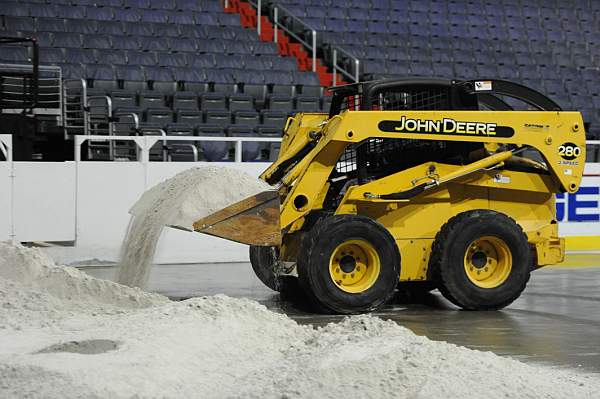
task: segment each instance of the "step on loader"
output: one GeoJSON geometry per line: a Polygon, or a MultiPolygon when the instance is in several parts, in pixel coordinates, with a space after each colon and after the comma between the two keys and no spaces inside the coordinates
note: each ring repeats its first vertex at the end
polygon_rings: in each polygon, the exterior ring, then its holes
{"type": "Polygon", "coordinates": [[[499,310],[514,301],[525,288],[531,272],[543,266],[561,262],[565,256],[564,240],[558,236],[554,194],[576,192],[581,182],[585,157],[585,134],[581,113],[563,111],[555,102],[540,93],[516,83],[499,80],[454,81],[438,79],[410,78],[359,83],[330,89],[333,94],[330,113],[301,113],[289,118],[285,127],[279,157],[260,177],[274,187],[195,223],[195,230],[251,245],[249,258],[258,277],[269,287],[283,291],[290,281],[296,281],[318,311],[336,313],[360,313],[380,308],[398,290],[439,290],[445,298],[461,308],[472,310],[499,310]]]}

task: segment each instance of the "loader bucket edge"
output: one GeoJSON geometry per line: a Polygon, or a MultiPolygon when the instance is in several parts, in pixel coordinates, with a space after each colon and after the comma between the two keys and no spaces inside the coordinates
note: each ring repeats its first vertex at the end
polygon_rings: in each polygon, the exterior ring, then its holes
{"type": "Polygon", "coordinates": [[[195,231],[219,237],[243,244],[265,246],[279,246],[281,242],[280,209],[279,193],[275,190],[267,190],[233,204],[195,222],[193,226],[195,231]]]}

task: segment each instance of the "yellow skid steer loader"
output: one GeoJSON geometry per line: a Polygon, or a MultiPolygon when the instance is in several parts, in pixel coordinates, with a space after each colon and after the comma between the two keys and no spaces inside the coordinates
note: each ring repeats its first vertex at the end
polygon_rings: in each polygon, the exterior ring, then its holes
{"type": "Polygon", "coordinates": [[[449,301],[465,309],[480,310],[502,309],[516,299],[525,288],[532,270],[564,260],[564,240],[558,236],[555,206],[555,192],[576,193],[581,182],[585,157],[585,132],[580,112],[565,112],[549,98],[527,87],[501,80],[453,81],[438,79],[410,78],[398,80],[371,81],[334,88],[330,113],[300,113],[287,119],[278,159],[260,177],[275,188],[245,200],[195,223],[195,230],[251,245],[250,255],[253,268],[262,282],[277,290],[282,279],[296,279],[315,307],[323,312],[350,313],[370,311],[383,305],[397,289],[438,289],[449,301]],[[515,110],[512,104],[523,104],[523,110],[515,110]]]}

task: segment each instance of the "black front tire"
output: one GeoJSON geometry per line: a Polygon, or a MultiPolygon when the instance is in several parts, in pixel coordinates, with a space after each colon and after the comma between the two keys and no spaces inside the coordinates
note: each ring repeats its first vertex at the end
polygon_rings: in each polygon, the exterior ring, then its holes
{"type": "MultiPolygon", "coordinates": [[[[532,261],[532,254],[527,238],[522,229],[513,219],[501,213],[489,210],[475,210],[462,213],[450,219],[442,228],[437,235],[433,244],[429,268],[433,281],[445,298],[456,305],[467,310],[497,310],[507,306],[520,296],[529,279],[532,261]],[[507,253],[510,253],[511,263],[510,271],[506,275],[497,285],[493,284],[489,287],[484,287],[482,283],[476,282],[468,274],[466,263],[469,251],[474,251],[471,246],[477,240],[485,240],[485,237],[491,237],[502,242],[507,253]]],[[[484,257],[482,252],[483,268],[490,259],[484,257]]]]}
{"type": "Polygon", "coordinates": [[[325,313],[332,313],[351,314],[372,311],[382,306],[390,299],[393,294],[399,278],[400,256],[398,248],[393,237],[385,227],[368,217],[352,215],[337,215],[321,219],[306,233],[302,240],[298,258],[298,274],[301,287],[318,310],[325,313]],[[378,260],[379,272],[372,277],[372,284],[360,292],[348,292],[336,284],[330,272],[330,262],[336,250],[348,242],[365,242],[376,253],[378,260]]]}

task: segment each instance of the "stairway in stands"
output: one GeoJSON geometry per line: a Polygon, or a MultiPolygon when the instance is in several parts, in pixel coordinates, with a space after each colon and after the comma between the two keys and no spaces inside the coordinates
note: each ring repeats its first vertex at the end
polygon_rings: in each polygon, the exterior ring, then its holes
{"type": "MultiPolygon", "coordinates": [[[[312,71],[313,68],[312,57],[300,43],[294,42],[281,28],[277,32],[277,44],[279,56],[288,57],[295,57],[299,71],[312,71]]],[[[257,12],[252,5],[248,2],[240,0],[230,0],[224,12],[240,14],[241,26],[249,28],[257,29],[258,21],[258,17],[257,12]]],[[[261,32],[259,36],[261,41],[270,42],[274,42],[275,31],[274,26],[268,15],[261,15],[261,32]]],[[[316,58],[316,72],[318,75],[321,86],[328,87],[333,85],[333,73],[328,72],[328,69],[320,58],[316,58]]],[[[345,84],[344,80],[338,74],[337,79],[338,84],[345,84]]]]}

